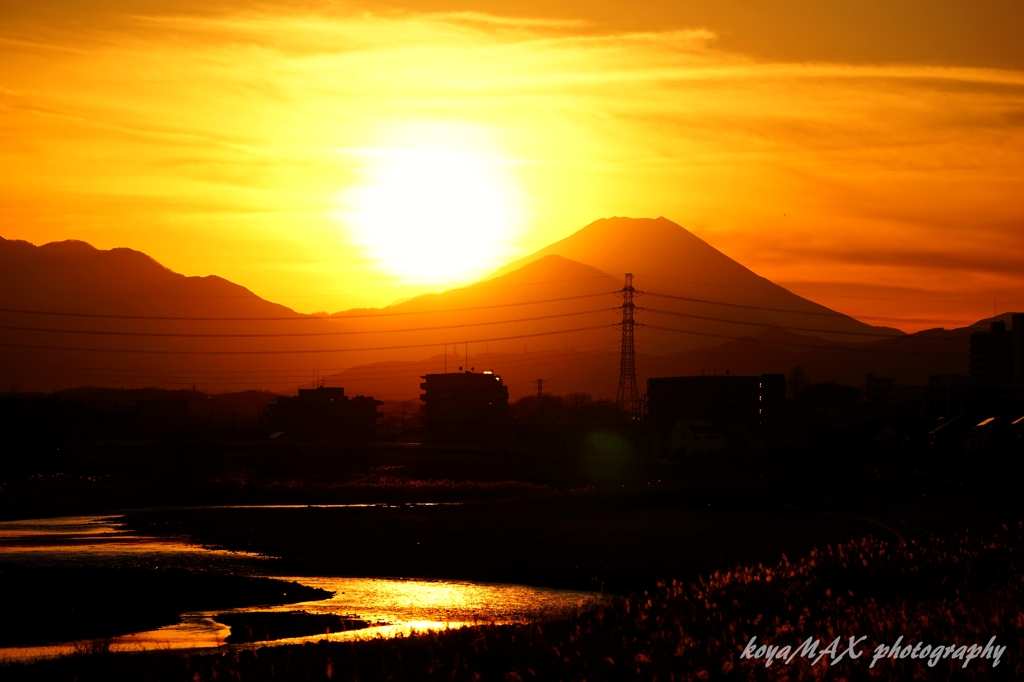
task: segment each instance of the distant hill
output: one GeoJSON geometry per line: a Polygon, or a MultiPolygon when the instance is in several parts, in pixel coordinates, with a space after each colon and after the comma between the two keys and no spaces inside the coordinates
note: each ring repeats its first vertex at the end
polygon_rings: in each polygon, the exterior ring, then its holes
{"type": "Polygon", "coordinates": [[[231,391],[260,387],[291,390],[302,381],[312,383],[317,359],[299,354],[271,354],[267,351],[299,351],[323,346],[327,341],[317,337],[271,337],[255,335],[330,332],[342,328],[338,323],[299,314],[283,306],[262,299],[245,288],[216,276],[187,277],[169,270],[145,254],[129,249],[100,250],[77,240],[38,245],[0,238],[0,349],[0,390],[16,383],[22,391],[59,389],[82,385],[183,388],[195,383],[200,390],[231,391]],[[205,319],[131,319],[140,317],[197,318],[205,319]],[[43,315],[39,312],[74,313],[70,315],[43,315]],[[259,318],[228,321],[209,318],[259,318]]]}
{"type": "Polygon", "coordinates": [[[612,326],[621,316],[612,309],[619,304],[612,292],[621,287],[620,281],[594,268],[559,256],[547,256],[487,281],[435,294],[422,295],[379,310],[355,310],[334,314],[333,319],[364,323],[369,328],[394,330],[431,327],[413,334],[394,333],[393,338],[437,345],[432,351],[395,349],[384,359],[328,378],[334,384],[341,384],[359,393],[373,389],[376,398],[401,399],[419,395],[420,375],[428,372],[455,371],[459,368],[493,369],[515,383],[513,394],[533,385],[533,381],[559,371],[561,359],[579,354],[605,363],[597,372],[605,391],[610,369],[617,368],[620,332],[612,326]],[[468,345],[469,362],[465,340],[483,340],[468,345]],[[370,318],[355,318],[351,316],[368,314],[370,318]]]}
{"type": "Polygon", "coordinates": [[[44,306],[83,313],[104,313],[114,309],[123,314],[152,314],[155,309],[165,315],[209,316],[244,315],[265,316],[297,315],[288,308],[262,299],[243,287],[217,276],[189,277],[173,272],[145,254],[128,248],[101,250],[81,241],[70,240],[35,246],[27,241],[0,239],[0,299],[5,307],[35,308],[44,306]]]}
{"type": "MultiPolygon", "coordinates": [[[[813,382],[833,381],[863,387],[867,373],[895,379],[901,385],[921,386],[934,374],[968,374],[968,336],[976,327],[951,330],[930,330],[896,338],[857,343],[845,343],[774,329],[707,347],[655,354],[644,337],[648,330],[637,332],[637,375],[640,392],[644,392],[647,378],[684,375],[788,373],[794,366],[802,366],[813,382]]],[[[616,342],[601,347],[539,350],[523,354],[487,353],[471,359],[477,369],[493,369],[509,383],[513,399],[535,392],[535,379],[545,378],[544,391],[559,394],[580,391],[607,398],[614,398],[618,379],[619,353],[616,342]]],[[[438,355],[419,361],[395,361],[354,367],[330,379],[359,392],[374,390],[386,396],[415,398],[419,374],[441,371],[443,356],[438,355]]],[[[452,364],[462,358],[448,354],[448,371],[456,369],[452,364]]]]}
{"type": "Polygon", "coordinates": [[[638,288],[649,292],[637,302],[647,309],[637,317],[645,326],[637,332],[639,380],[673,374],[783,372],[800,363],[815,380],[837,379],[860,385],[868,372],[918,384],[931,373],[966,373],[968,329],[927,331],[912,335],[870,326],[792,294],[753,273],[668,220],[615,219],[602,220],[472,285],[402,301],[380,309],[356,309],[328,315],[300,315],[219,277],[185,277],[132,249],[99,250],[79,241],[37,245],[0,238],[0,391],[15,383],[24,391],[65,389],[77,386],[196,388],[212,393],[258,389],[289,393],[321,376],[328,385],[345,385],[347,392],[398,401],[417,397],[420,374],[469,367],[494,370],[507,378],[513,397],[533,392],[538,377],[550,393],[582,391],[613,398],[618,376],[619,331],[614,327],[622,271],[634,271],[638,288]]]}
{"type": "MultiPolygon", "coordinates": [[[[62,242],[36,246],[23,241],[0,240],[0,348],[0,388],[17,384],[20,391],[55,390],[84,386],[187,388],[195,384],[200,391],[228,392],[258,387],[292,394],[295,388],[354,365],[390,361],[411,361],[439,354],[448,343],[453,369],[464,362],[467,339],[473,356],[489,352],[521,353],[546,348],[615,346],[613,279],[590,267],[553,256],[495,281],[416,298],[381,309],[355,310],[327,317],[304,315],[262,299],[246,289],[219,277],[185,277],[132,249],[100,250],[82,242],[62,242]],[[567,334],[549,334],[578,327],[585,330],[567,334]]],[[[383,392],[391,373],[366,378],[364,392],[383,392]]],[[[418,375],[406,375],[400,398],[418,394],[418,375]]]]}

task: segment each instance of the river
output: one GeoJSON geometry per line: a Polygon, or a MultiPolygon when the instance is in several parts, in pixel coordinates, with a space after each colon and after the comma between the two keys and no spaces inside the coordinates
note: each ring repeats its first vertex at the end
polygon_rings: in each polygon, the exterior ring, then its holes
{"type": "MultiPolygon", "coordinates": [[[[385,578],[322,576],[281,576],[266,571],[267,557],[198,546],[185,537],[150,537],[129,533],[120,525],[121,514],[101,516],[80,516],[0,522],[0,563],[40,566],[83,566],[147,568],[190,567],[293,581],[334,593],[330,598],[294,604],[227,610],[185,612],[179,624],[113,638],[108,644],[111,651],[232,649],[326,639],[333,641],[406,635],[413,632],[479,624],[529,622],[592,607],[604,600],[600,594],[515,585],[446,580],[421,580],[401,577],[385,578]],[[364,629],[277,640],[255,644],[224,644],[231,630],[214,619],[219,613],[298,611],[354,617],[372,624],[364,629]]],[[[31,660],[70,653],[87,648],[82,642],[66,642],[52,645],[0,649],[0,661],[31,660]]]]}

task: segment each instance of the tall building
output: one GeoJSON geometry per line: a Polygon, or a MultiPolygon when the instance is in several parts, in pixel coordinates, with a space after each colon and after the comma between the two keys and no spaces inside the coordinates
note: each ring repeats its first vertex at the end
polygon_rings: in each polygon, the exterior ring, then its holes
{"type": "Polygon", "coordinates": [[[1024,383],[1024,313],[1014,313],[1012,316],[1012,343],[1013,365],[1013,378],[1016,383],[1024,383]]]}
{"type": "Polygon", "coordinates": [[[508,388],[503,383],[501,377],[489,371],[480,373],[468,372],[432,374],[425,375],[420,386],[424,392],[420,397],[424,404],[420,408],[424,415],[425,428],[428,435],[441,440],[485,442],[497,443],[503,439],[508,430],[509,411],[508,388]]]}
{"type": "Polygon", "coordinates": [[[1007,383],[1013,380],[1015,373],[1015,364],[1020,364],[1020,359],[1014,357],[1014,334],[1007,331],[1004,320],[996,320],[991,323],[990,330],[986,332],[975,332],[970,335],[970,378],[976,381],[988,383],[1007,383]]]}

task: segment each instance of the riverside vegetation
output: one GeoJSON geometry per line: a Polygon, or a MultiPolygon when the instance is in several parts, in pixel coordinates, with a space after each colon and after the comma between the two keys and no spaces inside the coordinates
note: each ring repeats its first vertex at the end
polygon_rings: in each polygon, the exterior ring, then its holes
{"type": "Polygon", "coordinates": [[[966,534],[954,539],[931,538],[901,543],[869,538],[815,549],[802,558],[715,572],[690,583],[668,580],[597,609],[581,611],[568,618],[531,624],[474,627],[362,642],[327,642],[191,655],[151,652],[132,654],[87,653],[33,664],[11,664],[2,669],[4,679],[147,680],[356,680],[363,682],[394,680],[447,680],[521,682],[525,680],[840,680],[938,679],[945,680],[1019,680],[1024,672],[1024,568],[1021,564],[1024,536],[1019,523],[994,533],[966,534]],[[796,646],[808,637],[820,638],[823,648],[836,637],[867,636],[860,648],[867,653],[902,636],[905,642],[984,644],[993,636],[1008,648],[997,667],[981,659],[964,668],[961,661],[947,659],[930,669],[925,661],[887,659],[870,668],[871,655],[833,665],[797,657],[790,666],[739,659],[744,646],[755,634],[762,643],[796,646]]]}

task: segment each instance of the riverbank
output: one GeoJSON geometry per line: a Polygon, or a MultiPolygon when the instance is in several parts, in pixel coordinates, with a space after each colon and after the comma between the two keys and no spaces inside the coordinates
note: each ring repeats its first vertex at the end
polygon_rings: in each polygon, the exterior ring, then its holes
{"type": "Polygon", "coordinates": [[[467,499],[458,504],[402,504],[344,507],[168,509],[129,513],[123,520],[127,528],[140,535],[186,536],[208,546],[259,553],[271,557],[264,570],[281,575],[357,575],[457,579],[619,593],[647,589],[661,579],[689,580],[736,564],[774,563],[781,555],[800,556],[817,547],[870,537],[891,540],[949,536],[969,528],[991,528],[1020,517],[1020,503],[963,496],[901,504],[880,500],[786,496],[771,488],[692,489],[655,481],[649,484],[561,491],[536,489],[491,499],[467,499]]]}
{"type": "Polygon", "coordinates": [[[38,566],[0,565],[0,601],[3,605],[3,617],[0,621],[0,647],[26,647],[73,641],[105,639],[179,623],[181,614],[189,611],[222,610],[261,605],[281,605],[329,598],[330,592],[282,580],[176,569],[150,569],[38,566]]]}
{"type": "Polygon", "coordinates": [[[1006,531],[907,543],[868,539],[817,549],[802,557],[716,572],[692,583],[663,582],[646,591],[559,619],[527,625],[474,627],[397,639],[349,643],[323,643],[187,656],[158,653],[77,656],[29,665],[11,665],[1,669],[5,680],[146,680],[158,682],[236,679],[251,680],[469,681],[581,680],[816,680],[824,676],[852,681],[881,679],[1000,680],[1019,679],[1024,652],[1024,625],[1018,616],[1024,607],[1021,558],[1024,547],[1019,524],[1006,531]],[[836,652],[815,663],[816,656],[800,656],[767,667],[763,659],[740,658],[751,637],[767,644],[795,648],[806,639],[818,640],[818,654],[839,637],[836,652]],[[928,659],[884,658],[872,669],[875,647],[891,645],[902,637],[903,645],[925,642],[948,647],[948,654],[930,667],[928,659]],[[991,641],[1005,647],[997,666],[992,655],[964,663],[967,646],[991,641]],[[860,657],[843,656],[851,637],[865,637],[855,646],[860,657]]]}

